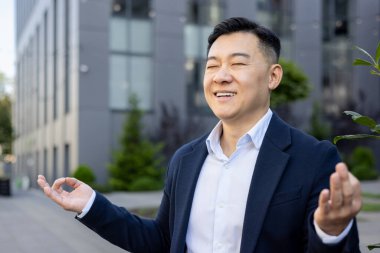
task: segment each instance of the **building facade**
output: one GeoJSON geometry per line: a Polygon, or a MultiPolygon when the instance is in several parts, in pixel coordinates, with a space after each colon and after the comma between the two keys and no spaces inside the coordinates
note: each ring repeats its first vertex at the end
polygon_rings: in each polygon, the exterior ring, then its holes
{"type": "Polygon", "coordinates": [[[380,109],[380,86],[378,80],[369,76],[364,69],[353,69],[350,64],[355,54],[351,45],[359,45],[369,50],[374,49],[379,41],[380,21],[380,3],[376,0],[318,1],[306,0],[178,0],[174,1],[164,0],[16,0],[16,48],[17,70],[13,116],[15,131],[14,151],[17,158],[15,173],[29,177],[33,183],[38,174],[45,174],[49,180],[62,176],[70,175],[79,164],[87,164],[95,171],[99,184],[107,181],[107,164],[112,160],[112,151],[118,147],[118,140],[128,107],[128,98],[132,93],[138,96],[141,108],[147,113],[144,119],[146,132],[154,132],[162,116],[162,104],[175,107],[180,117],[198,117],[205,121],[204,130],[210,129],[216,121],[208,109],[203,97],[202,80],[208,35],[214,25],[224,18],[235,16],[244,16],[271,27],[281,37],[283,46],[282,56],[294,61],[305,71],[314,87],[310,99],[296,104],[293,109],[293,114],[300,115],[302,126],[310,114],[313,101],[321,101],[328,113],[337,114],[350,102],[360,99],[356,94],[365,94],[365,107],[369,113],[374,108],[380,109]]]}

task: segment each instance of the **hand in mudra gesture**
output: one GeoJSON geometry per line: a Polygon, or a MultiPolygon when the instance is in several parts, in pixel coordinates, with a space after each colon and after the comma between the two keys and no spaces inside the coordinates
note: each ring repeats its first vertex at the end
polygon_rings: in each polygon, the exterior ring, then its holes
{"type": "Polygon", "coordinates": [[[322,230],[329,235],[338,235],[347,227],[349,223],[360,211],[362,204],[360,183],[358,179],[351,174],[344,163],[338,163],[336,166],[336,171],[330,176],[330,190],[324,189],[320,194],[318,207],[314,214],[314,219],[322,230]]]}
{"type": "Polygon", "coordinates": [[[47,196],[56,203],[66,210],[75,212],[80,213],[83,209],[93,193],[93,189],[88,185],[74,178],[70,177],[65,177],[56,179],[52,186],[47,183],[46,179],[43,175],[39,175],[37,180],[38,184],[43,190],[46,196],[47,196]],[[71,192],[67,191],[62,188],[63,185],[66,185],[74,189],[71,192]]]}

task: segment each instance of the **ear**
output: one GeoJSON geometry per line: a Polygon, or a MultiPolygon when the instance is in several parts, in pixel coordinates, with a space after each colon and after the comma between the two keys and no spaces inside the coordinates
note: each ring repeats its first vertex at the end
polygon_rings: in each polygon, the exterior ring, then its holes
{"type": "Polygon", "coordinates": [[[281,65],[277,64],[274,64],[270,66],[269,73],[269,80],[268,87],[271,91],[272,90],[276,89],[279,85],[281,81],[283,73],[283,71],[281,65]]]}

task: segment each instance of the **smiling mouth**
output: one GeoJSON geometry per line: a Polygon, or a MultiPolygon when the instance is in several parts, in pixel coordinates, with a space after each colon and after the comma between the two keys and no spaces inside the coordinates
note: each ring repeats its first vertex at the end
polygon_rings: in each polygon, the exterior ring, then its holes
{"type": "Polygon", "coordinates": [[[234,92],[217,92],[213,94],[217,97],[232,97],[236,95],[238,93],[234,92]]]}

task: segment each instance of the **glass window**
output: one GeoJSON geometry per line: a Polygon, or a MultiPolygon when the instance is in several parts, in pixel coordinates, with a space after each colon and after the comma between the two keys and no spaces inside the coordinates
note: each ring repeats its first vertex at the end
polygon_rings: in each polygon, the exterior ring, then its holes
{"type": "Polygon", "coordinates": [[[205,64],[205,60],[196,60],[188,59],[186,63],[186,77],[187,81],[188,107],[190,112],[198,113],[201,112],[210,112],[207,103],[205,99],[203,88],[203,79],[205,64]]]}
{"type": "Polygon", "coordinates": [[[132,56],[124,55],[111,55],[110,64],[110,85],[111,89],[110,96],[110,104],[112,109],[124,109],[128,108],[128,99],[131,94],[136,94],[139,99],[139,107],[144,110],[149,110],[151,107],[151,79],[152,74],[151,57],[132,56]]]}
{"type": "Polygon", "coordinates": [[[112,5],[112,15],[115,16],[129,16],[135,18],[140,18],[144,19],[149,17],[150,9],[150,4],[151,0],[137,0],[139,1],[133,0],[113,0],[112,5]]]}
{"type": "Polygon", "coordinates": [[[220,0],[215,0],[211,1],[209,0],[201,1],[193,0],[188,2],[186,17],[187,23],[192,24],[213,26],[220,22],[223,18],[224,13],[224,3],[220,0]]]}
{"type": "Polygon", "coordinates": [[[257,21],[261,24],[265,26],[270,27],[276,34],[282,38],[285,37],[289,37],[292,35],[293,19],[293,0],[272,0],[268,1],[264,0],[257,0],[257,21]]]}
{"type": "Polygon", "coordinates": [[[148,110],[151,106],[151,78],[152,74],[151,61],[150,57],[131,57],[131,82],[130,80],[131,86],[131,92],[135,93],[139,99],[139,107],[144,110],[148,110]]]}
{"type": "Polygon", "coordinates": [[[188,109],[190,113],[210,112],[204,97],[203,86],[204,63],[207,56],[207,44],[208,37],[212,30],[214,25],[218,23],[223,19],[224,7],[223,1],[219,0],[207,1],[199,1],[195,0],[188,3],[187,16],[187,23],[184,29],[184,41],[185,55],[187,59],[185,67],[186,69],[187,96],[188,109]]]}
{"type": "Polygon", "coordinates": [[[128,99],[131,94],[136,94],[139,99],[139,107],[144,110],[151,110],[151,103],[152,68],[151,64],[152,44],[152,23],[149,16],[150,10],[150,0],[141,0],[137,1],[129,0],[114,0],[112,6],[112,14],[110,22],[110,48],[111,52],[110,59],[110,105],[111,109],[123,110],[128,108],[128,99]]]}
{"type": "Polygon", "coordinates": [[[129,20],[125,18],[117,17],[112,17],[110,23],[110,47],[112,51],[126,52],[128,51],[136,53],[151,53],[152,49],[152,25],[150,21],[144,20],[129,20]]]}
{"type": "Polygon", "coordinates": [[[348,22],[352,6],[351,1],[335,0],[333,1],[323,0],[323,52],[322,57],[324,64],[323,65],[323,91],[324,107],[327,114],[336,117],[340,114],[343,109],[348,107],[352,101],[351,95],[348,91],[353,87],[350,86],[352,78],[352,66],[351,62],[352,56],[352,46],[350,40],[346,39],[349,37],[349,27],[348,22]]]}
{"type": "Polygon", "coordinates": [[[131,46],[130,50],[135,53],[151,53],[152,51],[152,24],[150,21],[146,20],[131,20],[131,29],[130,36],[131,46]]]}
{"type": "Polygon", "coordinates": [[[185,26],[184,34],[185,38],[185,55],[192,58],[200,56],[199,55],[199,45],[200,43],[198,34],[198,30],[199,30],[196,25],[195,25],[190,24],[185,26]]]}
{"type": "Polygon", "coordinates": [[[128,74],[127,73],[128,68],[127,65],[127,59],[125,55],[111,55],[110,62],[110,105],[112,109],[123,109],[127,108],[128,101],[127,96],[128,85],[127,78],[128,74]]]}
{"type": "Polygon", "coordinates": [[[344,36],[348,35],[349,31],[348,30],[349,10],[349,2],[351,1],[343,0],[335,0],[335,25],[334,23],[335,28],[334,31],[336,36],[344,36]]]}
{"type": "Polygon", "coordinates": [[[111,50],[116,51],[127,51],[128,47],[127,32],[128,31],[127,24],[127,20],[124,18],[116,17],[112,17],[110,21],[110,46],[111,50]]]}
{"type": "Polygon", "coordinates": [[[133,0],[128,0],[129,2],[129,7],[132,11],[132,17],[135,18],[142,18],[144,19],[149,17],[150,7],[149,9],[150,4],[150,0],[137,0],[139,1],[133,0]]]}
{"type": "Polygon", "coordinates": [[[126,0],[113,0],[112,5],[112,15],[115,16],[125,16],[127,12],[126,11],[126,0]]]}

